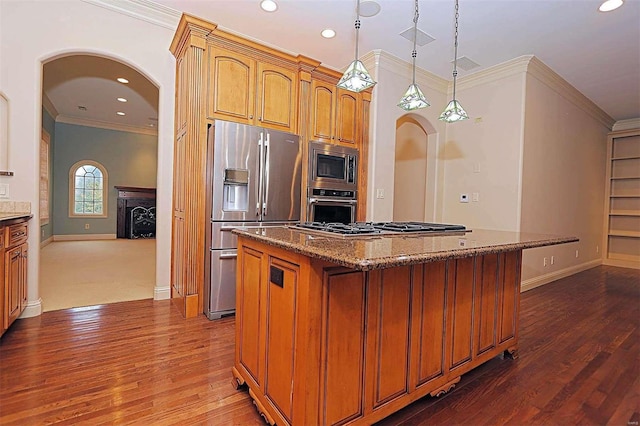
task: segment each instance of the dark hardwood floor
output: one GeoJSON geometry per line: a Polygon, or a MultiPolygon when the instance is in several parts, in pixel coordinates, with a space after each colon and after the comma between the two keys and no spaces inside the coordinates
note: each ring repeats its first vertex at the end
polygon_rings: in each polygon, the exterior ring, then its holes
{"type": "MultiPolygon", "coordinates": [[[[173,424],[246,425],[263,424],[246,391],[237,391],[232,387],[230,370],[234,355],[234,317],[211,322],[203,316],[185,321],[168,301],[145,300],[43,313],[40,317],[18,320],[0,340],[0,425],[81,424],[173,424]]],[[[598,267],[521,294],[519,360],[496,358],[464,376],[453,392],[439,398],[426,397],[382,421],[378,425],[499,425],[503,424],[568,425],[638,425],[640,416],[640,270],[598,267]]]]}

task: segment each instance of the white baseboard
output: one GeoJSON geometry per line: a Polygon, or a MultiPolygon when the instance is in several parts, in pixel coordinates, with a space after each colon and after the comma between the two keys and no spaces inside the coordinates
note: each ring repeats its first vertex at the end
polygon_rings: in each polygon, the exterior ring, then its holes
{"type": "Polygon", "coordinates": [[[554,281],[601,265],[603,260],[597,259],[592,261],[574,266],[526,280],[521,282],[521,293],[549,283],[554,281]]]}
{"type": "Polygon", "coordinates": [[[170,286],[163,287],[159,287],[157,286],[155,287],[154,288],[154,300],[165,300],[170,298],[171,296],[170,286]]]}
{"type": "Polygon", "coordinates": [[[20,318],[27,318],[34,317],[38,316],[42,314],[42,300],[43,299],[39,298],[35,301],[28,301],[27,305],[25,309],[19,317],[20,318]]]}
{"type": "Polygon", "coordinates": [[[53,236],[50,236],[50,237],[46,239],[43,241],[41,241],[40,246],[41,249],[45,247],[52,242],[53,242],[54,239],[53,236]]]}
{"type": "Polygon", "coordinates": [[[66,235],[53,235],[53,241],[70,241],[91,240],[108,240],[117,238],[117,234],[70,234],[66,235]]]}

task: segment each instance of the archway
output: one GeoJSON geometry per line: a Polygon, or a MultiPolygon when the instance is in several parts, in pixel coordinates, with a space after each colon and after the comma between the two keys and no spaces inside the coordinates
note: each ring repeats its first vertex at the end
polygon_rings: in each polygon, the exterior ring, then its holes
{"type": "MultiPolygon", "coordinates": [[[[42,129],[51,135],[49,164],[50,184],[47,189],[51,198],[48,223],[41,223],[40,230],[41,239],[39,292],[45,311],[144,298],[154,298],[156,251],[155,240],[145,242],[145,249],[133,248],[133,252],[146,252],[145,283],[130,281],[130,288],[120,282],[125,275],[111,275],[99,286],[108,286],[109,281],[121,284],[103,292],[88,290],[97,293],[95,298],[69,298],[69,305],[47,302],[47,293],[53,299],[47,286],[51,283],[51,274],[43,266],[48,243],[54,241],[85,244],[79,250],[84,254],[88,251],[97,256],[96,267],[105,262],[112,263],[111,271],[118,271],[122,246],[105,244],[105,240],[115,242],[118,191],[113,186],[127,186],[145,188],[156,188],[158,160],[158,137],[157,132],[159,96],[158,85],[134,66],[119,59],[100,54],[81,52],[65,52],[42,61],[42,129]],[[82,160],[96,161],[104,165],[109,173],[107,209],[107,217],[95,218],[68,214],[70,197],[68,177],[70,165],[82,160]],[[120,76],[130,81],[126,84],[115,81],[120,76]],[[145,287],[136,291],[130,291],[131,287],[145,287]],[[88,248],[89,242],[100,243],[88,248]]],[[[84,260],[81,269],[84,276],[80,279],[80,274],[74,274],[75,280],[70,280],[67,295],[83,288],[78,282],[85,280],[94,283],[102,273],[98,268],[89,281],[84,277],[92,275],[92,269],[84,260]]],[[[139,281],[139,274],[133,277],[139,281]]]]}
{"type": "Polygon", "coordinates": [[[434,157],[429,146],[429,141],[434,138],[435,129],[425,118],[417,114],[410,113],[402,116],[396,121],[396,133],[394,179],[393,221],[422,221],[433,220],[435,212],[434,207],[435,189],[434,157]]]}

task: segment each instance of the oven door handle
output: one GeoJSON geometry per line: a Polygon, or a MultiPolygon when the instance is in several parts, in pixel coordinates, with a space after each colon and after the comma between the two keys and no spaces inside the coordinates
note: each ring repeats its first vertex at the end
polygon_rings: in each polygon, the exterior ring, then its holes
{"type": "Polygon", "coordinates": [[[348,200],[332,198],[309,198],[309,204],[315,204],[319,202],[327,202],[344,204],[348,204],[352,205],[357,204],[357,200],[348,200]]]}

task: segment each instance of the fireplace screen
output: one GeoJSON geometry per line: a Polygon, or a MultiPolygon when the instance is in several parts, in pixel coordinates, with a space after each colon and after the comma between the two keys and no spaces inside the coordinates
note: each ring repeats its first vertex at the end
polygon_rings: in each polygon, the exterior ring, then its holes
{"type": "Polygon", "coordinates": [[[155,238],[156,222],[156,216],[155,207],[146,208],[141,206],[139,206],[132,209],[130,213],[130,239],[145,238],[155,238]]]}

